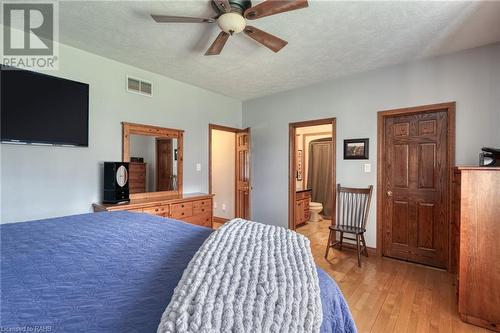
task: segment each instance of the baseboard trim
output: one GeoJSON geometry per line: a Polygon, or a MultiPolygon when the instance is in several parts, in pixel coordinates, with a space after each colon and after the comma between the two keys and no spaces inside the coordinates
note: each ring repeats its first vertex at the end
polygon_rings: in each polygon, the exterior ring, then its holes
{"type": "Polygon", "coordinates": [[[219,223],[223,224],[231,220],[228,220],[230,219],[218,217],[214,216],[213,218],[213,222],[219,223]]]}

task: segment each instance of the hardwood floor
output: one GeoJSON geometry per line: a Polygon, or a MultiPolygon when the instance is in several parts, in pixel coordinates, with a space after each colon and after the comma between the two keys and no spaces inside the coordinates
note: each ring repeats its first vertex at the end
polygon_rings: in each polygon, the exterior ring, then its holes
{"type": "Polygon", "coordinates": [[[212,223],[212,227],[213,229],[217,229],[221,227],[224,223],[220,222],[213,221],[212,223]]]}
{"type": "Polygon", "coordinates": [[[317,223],[310,223],[297,229],[299,233],[303,234],[311,240],[311,247],[316,264],[332,276],[338,283],[349,305],[359,332],[399,332],[491,332],[485,329],[467,324],[461,321],[458,315],[452,275],[444,271],[391,259],[372,256],[368,257],[362,257],[362,267],[358,269],[356,255],[353,250],[345,250],[341,252],[332,248],[327,261],[324,257],[330,221],[325,220],[317,223]]]}

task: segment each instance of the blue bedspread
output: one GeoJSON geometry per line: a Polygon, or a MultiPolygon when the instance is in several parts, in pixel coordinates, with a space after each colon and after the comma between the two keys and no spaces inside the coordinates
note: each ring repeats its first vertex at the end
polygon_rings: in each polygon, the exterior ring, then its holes
{"type": "MultiPolygon", "coordinates": [[[[125,212],[87,214],[37,221],[0,225],[1,241],[1,288],[0,331],[19,330],[45,332],[156,332],[160,319],[187,264],[212,230],[173,220],[169,220],[151,215],[125,212]]],[[[321,332],[355,332],[355,327],[344,299],[334,281],[322,270],[318,269],[324,318],[321,332]]]]}

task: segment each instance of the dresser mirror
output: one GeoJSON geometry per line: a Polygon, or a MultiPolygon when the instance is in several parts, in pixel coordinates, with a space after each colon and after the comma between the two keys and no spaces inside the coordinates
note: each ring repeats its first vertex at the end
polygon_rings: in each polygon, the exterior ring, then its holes
{"type": "Polygon", "coordinates": [[[183,131],[181,130],[139,124],[127,123],[122,123],[123,129],[123,162],[129,162],[129,191],[131,199],[139,199],[172,195],[178,195],[182,193],[182,167],[183,145],[183,131]]]}

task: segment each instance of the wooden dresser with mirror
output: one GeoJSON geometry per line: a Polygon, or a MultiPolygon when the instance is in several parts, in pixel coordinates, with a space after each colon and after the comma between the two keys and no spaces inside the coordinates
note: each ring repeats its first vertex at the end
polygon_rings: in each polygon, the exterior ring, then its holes
{"type": "Polygon", "coordinates": [[[125,210],[152,214],[164,217],[175,219],[202,226],[211,227],[213,218],[213,195],[201,193],[183,193],[183,140],[184,134],[183,130],[124,122],[122,122],[122,154],[124,162],[129,162],[129,180],[130,202],[122,204],[111,204],[93,203],[94,212],[109,211],[121,211],[125,210]]]}

